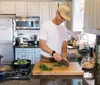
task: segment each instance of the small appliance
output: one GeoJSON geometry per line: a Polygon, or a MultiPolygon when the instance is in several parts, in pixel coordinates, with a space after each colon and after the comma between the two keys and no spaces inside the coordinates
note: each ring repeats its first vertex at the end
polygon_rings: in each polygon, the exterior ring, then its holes
{"type": "Polygon", "coordinates": [[[40,17],[16,17],[16,29],[32,29],[39,30],[40,26],[40,17]]]}

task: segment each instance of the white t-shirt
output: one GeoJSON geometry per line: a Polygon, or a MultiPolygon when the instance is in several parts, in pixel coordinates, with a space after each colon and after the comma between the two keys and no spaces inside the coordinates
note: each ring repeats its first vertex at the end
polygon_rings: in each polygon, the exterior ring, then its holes
{"type": "MultiPolygon", "coordinates": [[[[45,40],[46,41],[46,45],[51,49],[55,51],[60,55],[61,55],[61,49],[63,41],[67,40],[66,39],[66,32],[65,28],[61,25],[56,25],[51,21],[49,21],[43,24],[41,29],[40,30],[40,34],[39,39],[45,40]]],[[[47,57],[51,57],[51,55],[49,53],[45,52],[42,50],[41,49],[41,54],[47,57]]]]}

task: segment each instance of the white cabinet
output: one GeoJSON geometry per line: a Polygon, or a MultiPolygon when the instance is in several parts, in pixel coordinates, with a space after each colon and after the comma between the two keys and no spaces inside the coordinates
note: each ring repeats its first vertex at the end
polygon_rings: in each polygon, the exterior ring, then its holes
{"type": "Polygon", "coordinates": [[[40,61],[40,48],[34,48],[35,54],[35,62],[36,62],[40,61]]]}
{"type": "Polygon", "coordinates": [[[27,16],[27,9],[28,11],[27,6],[27,2],[16,2],[16,16],[27,16]]]}
{"type": "Polygon", "coordinates": [[[50,20],[51,20],[56,16],[56,12],[58,7],[58,3],[56,2],[50,2],[50,20]]]}
{"type": "Polygon", "coordinates": [[[26,59],[27,59],[31,60],[31,64],[34,64],[35,62],[34,56],[34,52],[32,53],[28,53],[27,51],[26,55],[26,59]]]}
{"type": "MultiPolygon", "coordinates": [[[[71,28],[69,26],[69,23],[70,21],[67,22],[66,20],[63,24],[62,22],[63,27],[67,28],[67,29],[71,28]]],[[[58,2],[59,6],[62,5],[66,5],[70,7],[69,3],[71,2],[66,1],[68,2],[58,2]]],[[[71,11],[70,15],[72,13],[71,11]]]]}
{"type": "Polygon", "coordinates": [[[66,2],[58,2],[60,6],[61,5],[68,5],[69,2],[68,1],[66,2]]]}
{"type": "Polygon", "coordinates": [[[2,14],[15,14],[15,2],[1,2],[1,8],[2,14]]]}
{"type": "Polygon", "coordinates": [[[47,2],[40,2],[40,28],[41,26],[44,22],[45,22],[49,20],[49,3],[47,2]]]}
{"type": "Polygon", "coordinates": [[[36,62],[40,61],[40,48],[15,48],[15,60],[20,59],[27,59],[31,60],[31,64],[35,64],[36,62]]]}
{"type": "Polygon", "coordinates": [[[34,56],[34,48],[15,48],[15,60],[18,59],[27,59],[31,60],[31,64],[34,64],[35,63],[34,56]]]}
{"type": "Polygon", "coordinates": [[[56,12],[59,6],[63,4],[68,5],[68,3],[66,2],[50,2],[50,19],[52,19],[56,16],[56,12]]]}
{"type": "Polygon", "coordinates": [[[83,19],[82,18],[83,14],[82,10],[81,12],[79,6],[80,8],[80,1],[82,0],[73,0],[73,18],[72,27],[73,31],[82,31],[83,27],[83,19]]]}
{"type": "Polygon", "coordinates": [[[24,53],[16,52],[15,57],[16,55],[15,59],[17,60],[18,59],[24,59],[25,58],[25,54],[24,53]]]}
{"type": "Polygon", "coordinates": [[[28,2],[28,16],[40,16],[40,7],[39,2],[28,2]]]}
{"type": "Polygon", "coordinates": [[[85,4],[84,7],[85,5],[84,9],[85,7],[84,12],[84,28],[85,32],[90,33],[97,34],[95,35],[100,35],[100,0],[94,0],[96,1],[92,0],[85,0],[85,4]]]}
{"type": "Polygon", "coordinates": [[[1,1],[0,3],[0,15],[1,13],[1,1]]]}
{"type": "MultiPolygon", "coordinates": [[[[51,20],[56,16],[56,12],[59,6],[63,4],[69,6],[71,9],[71,2],[69,1],[65,2],[50,2],[50,20],[51,20]]],[[[71,29],[71,21],[66,22],[66,21],[63,23],[61,24],[66,28],[71,29]]],[[[70,17],[72,16],[70,15],[69,15],[70,17]]],[[[72,12],[71,11],[71,13],[72,13],[72,12]]]]}

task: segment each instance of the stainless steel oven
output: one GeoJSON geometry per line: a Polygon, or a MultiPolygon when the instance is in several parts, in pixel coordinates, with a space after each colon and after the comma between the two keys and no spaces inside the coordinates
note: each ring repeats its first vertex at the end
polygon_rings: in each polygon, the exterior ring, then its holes
{"type": "Polygon", "coordinates": [[[40,17],[23,17],[25,18],[21,17],[16,17],[16,29],[32,29],[39,30],[40,28],[40,17]]]}

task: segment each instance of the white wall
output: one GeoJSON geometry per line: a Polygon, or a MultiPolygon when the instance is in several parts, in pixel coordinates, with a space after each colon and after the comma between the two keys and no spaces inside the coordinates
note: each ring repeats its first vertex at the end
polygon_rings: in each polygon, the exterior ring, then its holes
{"type": "Polygon", "coordinates": [[[80,5],[81,1],[80,3],[81,0],[73,0],[73,20],[72,24],[73,22],[72,27],[73,31],[82,31],[83,25],[83,13],[84,12],[80,11],[80,7],[81,3],[80,5]]]}

